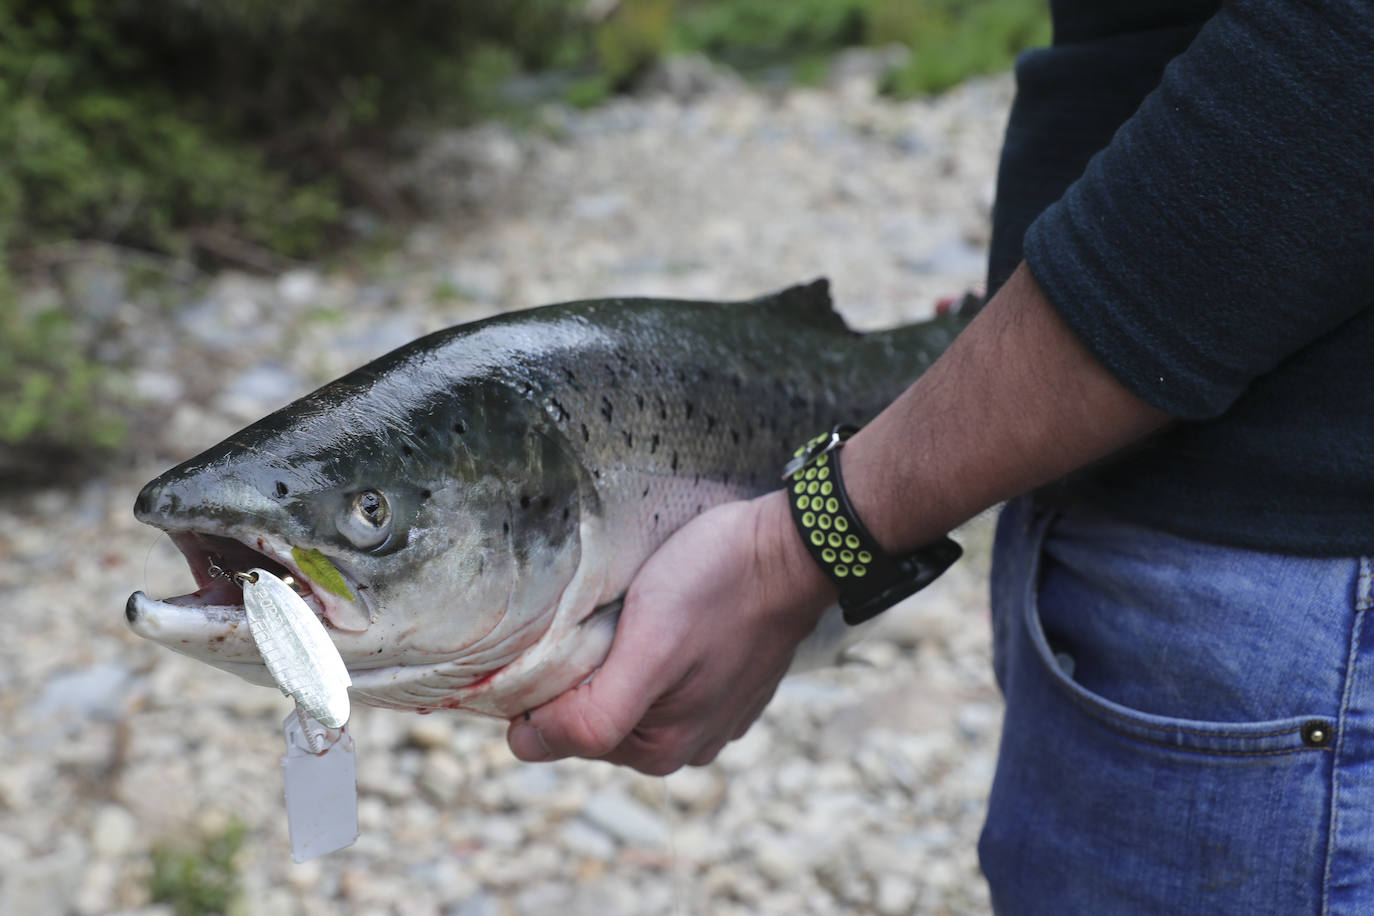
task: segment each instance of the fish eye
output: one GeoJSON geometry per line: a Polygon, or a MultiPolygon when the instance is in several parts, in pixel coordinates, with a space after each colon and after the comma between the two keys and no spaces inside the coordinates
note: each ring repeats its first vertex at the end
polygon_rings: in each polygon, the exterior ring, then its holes
{"type": "Polygon", "coordinates": [[[351,544],[360,549],[369,549],[379,546],[389,537],[392,526],[392,515],[388,500],[381,491],[368,489],[354,495],[348,508],[337,521],[337,529],[351,544]]]}

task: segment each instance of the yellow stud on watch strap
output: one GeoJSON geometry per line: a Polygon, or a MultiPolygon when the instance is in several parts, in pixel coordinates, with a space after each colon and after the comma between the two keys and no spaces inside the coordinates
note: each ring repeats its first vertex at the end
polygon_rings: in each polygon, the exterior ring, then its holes
{"type": "Polygon", "coordinates": [[[783,471],[792,516],[805,547],[829,579],[836,585],[845,621],[852,625],[864,622],[929,584],[958,559],[963,549],[946,536],[903,557],[891,557],[878,544],[854,512],[841,478],[838,450],[857,428],[842,425],[815,437],[797,449],[783,471]]]}

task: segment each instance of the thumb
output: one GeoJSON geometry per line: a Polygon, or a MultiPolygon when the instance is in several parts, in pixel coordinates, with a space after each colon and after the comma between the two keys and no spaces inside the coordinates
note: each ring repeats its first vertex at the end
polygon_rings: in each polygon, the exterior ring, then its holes
{"type": "Polygon", "coordinates": [[[527,761],[547,761],[571,756],[598,758],[610,754],[628,737],[660,692],[653,683],[653,673],[650,666],[620,663],[613,650],[603,667],[588,681],[514,720],[508,731],[508,743],[516,758],[527,761]]]}

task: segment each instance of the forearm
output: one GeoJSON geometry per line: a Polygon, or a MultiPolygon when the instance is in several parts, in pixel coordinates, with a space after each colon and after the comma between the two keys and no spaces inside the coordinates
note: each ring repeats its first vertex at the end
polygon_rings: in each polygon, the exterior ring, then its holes
{"type": "MultiPolygon", "coordinates": [[[[1129,392],[1095,360],[1056,314],[1023,264],[949,349],[915,384],[847,443],[840,453],[845,484],[858,515],[888,551],[901,552],[927,543],[994,504],[1045,483],[1111,453],[1165,424],[1170,418],[1129,392]]],[[[794,533],[776,542],[790,576],[810,590],[822,579],[802,573],[809,558],[794,533]]],[[[790,526],[784,501],[774,493],[768,515],[775,523],[790,526]]]]}

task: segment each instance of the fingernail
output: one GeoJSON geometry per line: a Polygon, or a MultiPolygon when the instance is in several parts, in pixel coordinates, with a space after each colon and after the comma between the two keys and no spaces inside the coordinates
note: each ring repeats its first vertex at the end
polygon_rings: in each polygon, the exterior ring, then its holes
{"type": "Polygon", "coordinates": [[[523,723],[515,726],[510,733],[509,744],[516,757],[524,761],[533,762],[543,761],[551,759],[553,755],[545,743],[537,727],[523,723]]]}

